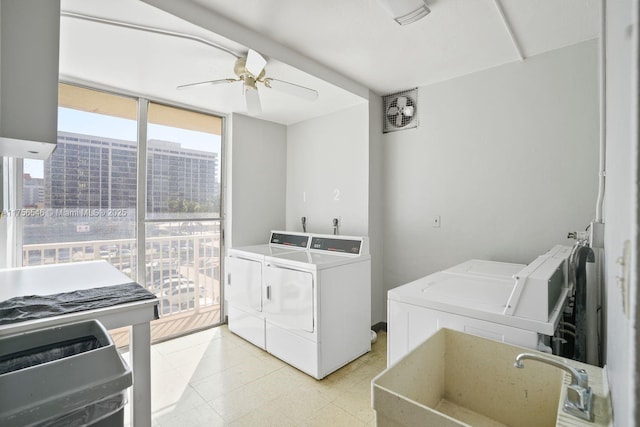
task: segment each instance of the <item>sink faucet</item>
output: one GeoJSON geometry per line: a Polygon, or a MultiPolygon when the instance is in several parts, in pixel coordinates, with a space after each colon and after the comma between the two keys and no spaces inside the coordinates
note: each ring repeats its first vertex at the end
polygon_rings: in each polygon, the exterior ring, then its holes
{"type": "Polygon", "coordinates": [[[543,356],[530,353],[522,353],[516,356],[514,366],[517,368],[524,368],[523,360],[528,359],[533,360],[550,365],[568,372],[571,376],[571,383],[567,387],[566,398],[562,409],[567,413],[588,421],[593,421],[592,393],[591,388],[588,384],[588,377],[587,372],[583,369],[577,369],[564,362],[543,356]]]}

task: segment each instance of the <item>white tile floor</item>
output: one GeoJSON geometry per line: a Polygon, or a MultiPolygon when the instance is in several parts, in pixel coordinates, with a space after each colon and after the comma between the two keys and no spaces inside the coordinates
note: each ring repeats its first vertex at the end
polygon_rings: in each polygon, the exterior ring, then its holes
{"type": "MultiPolygon", "coordinates": [[[[207,426],[332,426],[375,426],[374,412],[371,408],[370,389],[371,379],[386,367],[386,333],[378,333],[378,341],[372,345],[372,351],[320,381],[301,372],[229,332],[225,325],[154,345],[151,350],[152,396],[153,427],[177,426],[184,427],[207,426]]],[[[125,409],[125,421],[130,416],[125,409]]]]}

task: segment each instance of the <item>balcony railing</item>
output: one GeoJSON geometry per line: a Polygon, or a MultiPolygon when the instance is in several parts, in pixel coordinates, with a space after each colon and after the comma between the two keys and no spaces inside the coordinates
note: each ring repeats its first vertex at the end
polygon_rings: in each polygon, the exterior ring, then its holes
{"type": "MultiPolygon", "coordinates": [[[[180,313],[220,304],[220,233],[203,233],[189,236],[182,235],[176,236],[150,237],[146,239],[144,268],[145,272],[143,285],[157,296],[160,302],[160,312],[162,316],[180,313]]],[[[119,239],[115,240],[103,240],[23,245],[23,265],[27,266],[96,260],[106,260],[135,281],[137,277],[137,248],[135,239],[119,239]]]]}

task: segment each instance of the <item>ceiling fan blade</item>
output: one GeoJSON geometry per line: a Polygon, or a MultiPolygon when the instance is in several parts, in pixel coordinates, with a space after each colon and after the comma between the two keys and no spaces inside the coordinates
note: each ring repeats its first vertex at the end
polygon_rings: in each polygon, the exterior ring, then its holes
{"type": "Polygon", "coordinates": [[[253,116],[261,113],[262,111],[258,91],[252,88],[245,88],[245,97],[247,109],[248,114],[253,116]]]}
{"type": "Polygon", "coordinates": [[[218,80],[214,80],[201,82],[193,83],[177,86],[177,89],[181,90],[184,89],[199,86],[215,85],[219,84],[228,83],[232,83],[240,80],[236,79],[220,79],[218,80]]]}
{"type": "Polygon", "coordinates": [[[311,101],[315,101],[318,97],[318,93],[316,90],[305,87],[288,82],[271,78],[267,78],[269,79],[265,79],[265,85],[270,88],[295,96],[311,101]]]}
{"type": "Polygon", "coordinates": [[[257,52],[251,49],[248,52],[246,62],[246,68],[253,76],[257,78],[263,70],[267,62],[264,57],[263,57],[257,52]]]}
{"type": "Polygon", "coordinates": [[[403,96],[401,96],[397,98],[397,105],[402,111],[407,104],[407,98],[403,96]]]}

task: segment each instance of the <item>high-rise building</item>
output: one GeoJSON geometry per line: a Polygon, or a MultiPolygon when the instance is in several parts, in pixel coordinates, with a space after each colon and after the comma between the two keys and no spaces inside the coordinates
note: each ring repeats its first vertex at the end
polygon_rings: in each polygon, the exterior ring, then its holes
{"type": "MultiPolygon", "coordinates": [[[[132,209],[136,207],[137,189],[137,142],[65,132],[59,132],[57,149],[44,163],[44,204],[46,208],[132,209]]],[[[212,207],[219,196],[218,169],[218,153],[183,148],[180,143],[155,140],[149,140],[148,145],[147,184],[147,211],[151,213],[192,212],[212,207]]]]}
{"type": "Polygon", "coordinates": [[[44,205],[44,187],[43,178],[37,178],[33,177],[28,173],[23,174],[23,206],[26,208],[42,208],[44,205]]]}
{"type": "Polygon", "coordinates": [[[92,208],[96,209],[119,208],[136,208],[136,142],[63,132],[59,132],[57,148],[44,163],[45,195],[45,207],[50,208],[92,208]]]}
{"type": "Polygon", "coordinates": [[[182,148],[179,143],[155,140],[149,140],[148,145],[147,182],[147,211],[154,214],[172,212],[212,212],[219,196],[219,186],[217,180],[217,153],[182,148]]]}

